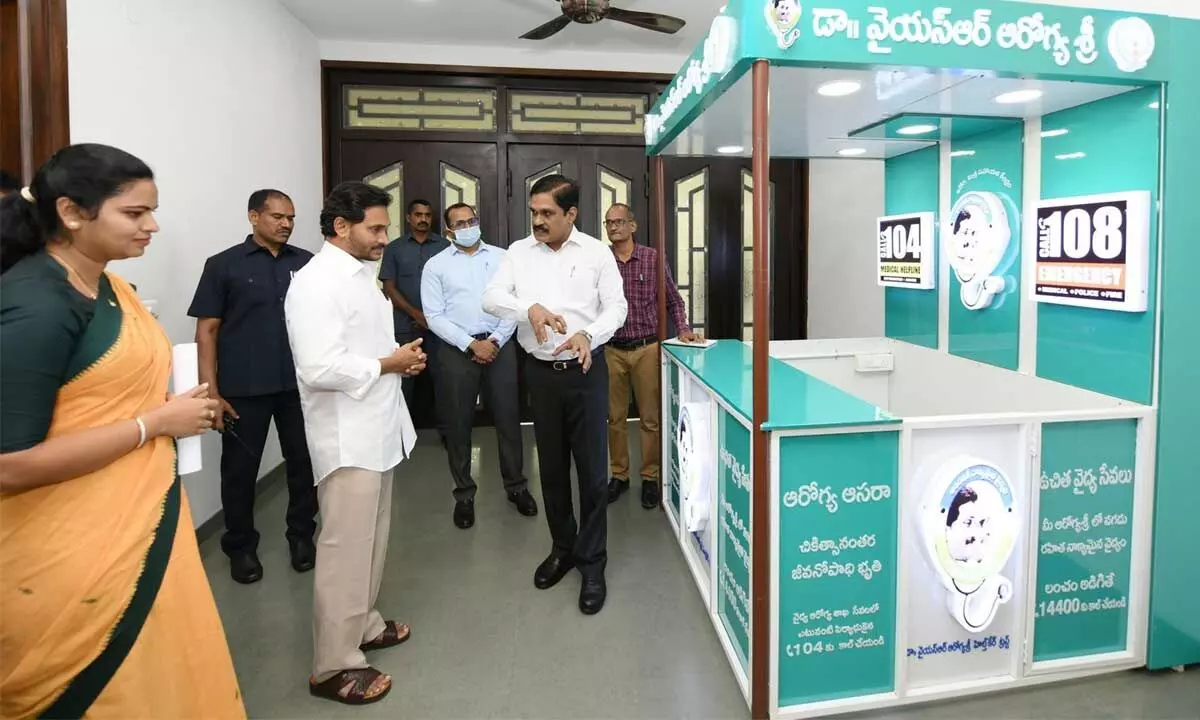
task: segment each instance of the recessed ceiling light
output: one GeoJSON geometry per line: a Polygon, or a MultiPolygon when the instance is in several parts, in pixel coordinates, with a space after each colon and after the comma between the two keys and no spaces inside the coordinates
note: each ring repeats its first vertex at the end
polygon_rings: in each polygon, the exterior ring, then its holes
{"type": "Polygon", "coordinates": [[[1069,130],[1065,128],[1059,128],[1057,129],[1046,130],[1041,132],[1041,138],[1047,138],[1058,137],[1069,134],[1069,130]]]}
{"type": "Polygon", "coordinates": [[[931,124],[917,124],[903,127],[896,130],[897,133],[901,135],[917,135],[926,134],[937,130],[938,126],[931,124]]]}
{"type": "Polygon", "coordinates": [[[844,80],[840,81],[833,81],[825,83],[818,87],[817,91],[819,95],[830,97],[840,97],[853,94],[861,89],[861,83],[853,80],[844,80]]]}
{"type": "Polygon", "coordinates": [[[975,155],[977,151],[971,150],[959,150],[950,152],[950,157],[966,157],[975,155]]]}
{"type": "Polygon", "coordinates": [[[1153,101],[1155,102],[1151,102],[1148,106],[1150,110],[1151,109],[1158,110],[1160,107],[1160,102],[1158,101],[1153,101]]]}
{"type": "Polygon", "coordinates": [[[727,146],[723,146],[717,147],[716,151],[720,154],[725,154],[729,155],[740,154],[744,152],[745,148],[739,145],[729,145],[727,146]]]}
{"type": "Polygon", "coordinates": [[[837,155],[848,157],[859,156],[863,155],[867,152],[865,148],[845,148],[837,151],[837,155]]]}
{"type": "Polygon", "coordinates": [[[1073,152],[1071,153],[1061,154],[1054,156],[1059,160],[1067,160],[1080,159],[1086,157],[1086,153],[1082,152],[1073,152]]]}
{"type": "Polygon", "coordinates": [[[1041,98],[1044,94],[1042,90],[1031,88],[1004,93],[995,97],[994,101],[1001,104],[1016,104],[1029,102],[1041,98]]]}

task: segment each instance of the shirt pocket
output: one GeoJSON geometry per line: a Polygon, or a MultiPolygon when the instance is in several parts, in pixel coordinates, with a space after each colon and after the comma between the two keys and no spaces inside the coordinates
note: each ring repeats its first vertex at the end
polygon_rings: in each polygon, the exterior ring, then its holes
{"type": "Polygon", "coordinates": [[[572,305],[589,305],[597,295],[598,272],[596,268],[576,266],[568,272],[568,276],[565,281],[565,296],[572,305]]]}
{"type": "Polygon", "coordinates": [[[245,274],[235,278],[235,291],[238,297],[242,298],[247,303],[255,306],[274,304],[275,298],[273,284],[270,277],[260,274],[245,274]]]}

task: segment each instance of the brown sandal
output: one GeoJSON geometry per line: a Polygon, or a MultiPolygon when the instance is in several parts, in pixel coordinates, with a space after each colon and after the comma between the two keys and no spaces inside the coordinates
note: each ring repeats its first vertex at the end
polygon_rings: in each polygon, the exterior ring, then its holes
{"type": "Polygon", "coordinates": [[[380,701],[388,695],[392,688],[392,679],[374,668],[362,668],[343,671],[318,684],[310,678],[309,685],[310,695],[349,705],[366,705],[380,701]],[[380,677],[387,677],[388,681],[384,690],[377,695],[368,697],[367,692],[380,677]]]}
{"type": "Polygon", "coordinates": [[[411,637],[411,628],[407,625],[388,620],[385,624],[385,629],[377,638],[361,645],[360,650],[365,652],[390,648],[402,644],[411,637]]]}

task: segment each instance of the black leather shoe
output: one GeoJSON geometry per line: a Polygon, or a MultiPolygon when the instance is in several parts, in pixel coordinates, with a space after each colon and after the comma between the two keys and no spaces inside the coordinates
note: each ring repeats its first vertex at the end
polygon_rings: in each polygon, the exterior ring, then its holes
{"type": "Polygon", "coordinates": [[[453,516],[455,525],[461,529],[470,529],[475,523],[475,508],[473,500],[456,502],[453,516]]]}
{"type": "Polygon", "coordinates": [[[553,552],[538,566],[534,576],[534,585],[539,589],[548,589],[559,583],[562,579],[574,566],[574,560],[570,557],[553,552]]]}
{"type": "Polygon", "coordinates": [[[622,480],[614,477],[610,479],[608,487],[608,500],[610,504],[616,501],[624,493],[630,489],[630,482],[627,480],[622,480]]]}
{"type": "Polygon", "coordinates": [[[661,483],[658,481],[643,479],[642,485],[641,500],[642,507],[646,509],[653,509],[659,506],[661,499],[661,483]]]}
{"type": "Polygon", "coordinates": [[[579,608],[584,615],[594,615],[601,611],[605,603],[607,592],[604,574],[584,575],[579,598],[579,608]]]}
{"type": "Polygon", "coordinates": [[[251,584],[260,581],[263,576],[263,568],[255,552],[251,551],[232,556],[230,559],[232,579],[241,584],[251,584]]]}
{"type": "Polygon", "coordinates": [[[303,573],[311,571],[315,566],[315,559],[316,551],[315,546],[311,540],[289,540],[291,564],[294,570],[299,573],[303,573]]]}
{"type": "Polygon", "coordinates": [[[509,492],[507,496],[509,502],[513,504],[521,515],[528,517],[532,517],[538,515],[538,507],[536,501],[527,489],[516,492],[509,492]]]}

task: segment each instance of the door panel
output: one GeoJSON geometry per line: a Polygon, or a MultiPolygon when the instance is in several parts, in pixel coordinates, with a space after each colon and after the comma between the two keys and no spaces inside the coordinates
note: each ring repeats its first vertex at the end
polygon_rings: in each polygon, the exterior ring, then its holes
{"type": "MultiPolygon", "coordinates": [[[[642,148],[632,147],[580,146],[513,144],[508,146],[508,159],[511,177],[509,205],[510,221],[510,239],[514,241],[528,236],[531,231],[528,207],[529,192],[536,181],[546,175],[558,173],[575,180],[580,186],[579,216],[576,225],[580,230],[606,242],[602,221],[603,214],[613,202],[622,202],[633,207],[636,216],[644,221],[647,216],[647,177],[648,161],[642,148]]],[[[642,222],[643,231],[637,241],[645,243],[650,237],[648,224],[642,222]]]]}
{"type": "MultiPolygon", "coordinates": [[[[749,339],[753,325],[753,238],[752,207],[753,180],[749,158],[665,158],[664,165],[667,204],[667,255],[693,328],[712,338],[749,339]]],[[[774,339],[799,339],[804,337],[804,307],[805,251],[803,166],[800,161],[780,160],[771,162],[771,215],[768,224],[772,269],[772,332],[774,339]]]]}
{"type": "Polygon", "coordinates": [[[341,180],[361,180],[387,190],[393,196],[391,237],[396,238],[405,231],[404,216],[407,204],[418,198],[432,203],[437,218],[436,227],[443,230],[442,213],[447,206],[456,202],[465,202],[476,207],[485,237],[490,241],[499,234],[500,213],[496,145],[492,143],[433,143],[358,141],[343,142],[341,180]]]}

